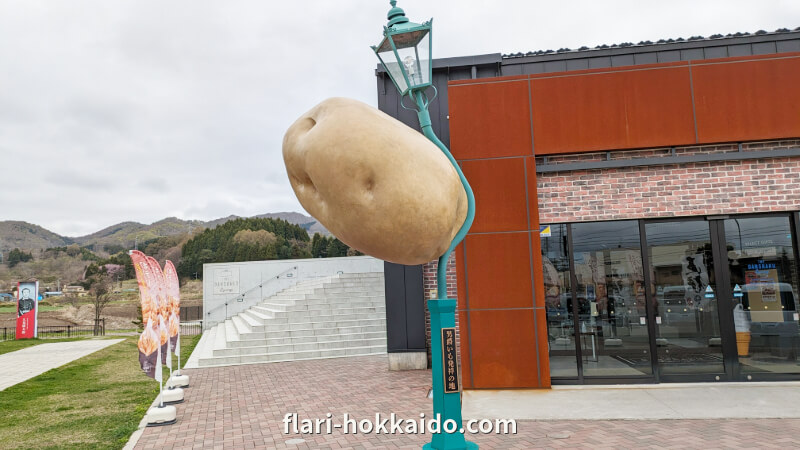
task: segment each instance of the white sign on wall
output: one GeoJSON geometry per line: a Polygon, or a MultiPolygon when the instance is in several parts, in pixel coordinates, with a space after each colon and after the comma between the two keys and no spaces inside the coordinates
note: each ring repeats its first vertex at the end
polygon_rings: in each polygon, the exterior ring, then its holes
{"type": "Polygon", "coordinates": [[[214,269],[213,286],[213,291],[214,295],[231,294],[236,294],[240,293],[239,286],[239,269],[237,268],[214,269]]]}

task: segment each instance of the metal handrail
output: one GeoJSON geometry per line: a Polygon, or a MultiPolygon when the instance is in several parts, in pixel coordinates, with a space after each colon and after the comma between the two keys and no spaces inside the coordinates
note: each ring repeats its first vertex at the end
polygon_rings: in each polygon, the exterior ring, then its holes
{"type": "Polygon", "coordinates": [[[228,315],[227,308],[228,304],[239,298],[243,301],[246,296],[257,289],[262,288],[266,284],[275,280],[280,279],[281,276],[292,271],[297,270],[298,266],[294,266],[290,268],[285,270],[277,275],[266,280],[263,280],[258,284],[249,289],[242,293],[236,295],[226,300],[223,304],[213,308],[209,310],[206,314],[208,317],[213,312],[221,308],[225,307],[225,317],[224,321],[228,319],[228,315]]]}

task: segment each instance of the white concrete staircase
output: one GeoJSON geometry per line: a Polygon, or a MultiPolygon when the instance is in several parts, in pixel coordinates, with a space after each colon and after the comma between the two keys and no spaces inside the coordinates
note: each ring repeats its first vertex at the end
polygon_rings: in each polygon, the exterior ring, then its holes
{"type": "Polygon", "coordinates": [[[305,281],[265,299],[259,304],[207,330],[187,363],[186,367],[207,367],[326,358],[386,353],[386,326],[384,280],[383,273],[351,273],[305,281]]]}

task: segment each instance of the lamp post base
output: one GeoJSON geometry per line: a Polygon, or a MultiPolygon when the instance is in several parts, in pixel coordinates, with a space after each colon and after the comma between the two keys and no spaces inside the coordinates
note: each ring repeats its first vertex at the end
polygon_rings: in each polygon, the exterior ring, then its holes
{"type": "Polygon", "coordinates": [[[461,449],[476,450],[480,448],[476,443],[468,441],[463,441],[464,446],[455,447],[453,446],[448,446],[445,441],[445,446],[441,447],[434,447],[432,442],[425,444],[422,448],[425,450],[431,450],[454,449],[461,449]]]}
{"type": "Polygon", "coordinates": [[[442,298],[428,301],[428,309],[430,313],[432,369],[433,412],[435,417],[440,418],[440,431],[434,434],[430,443],[426,444],[423,448],[440,450],[449,449],[477,449],[479,445],[466,441],[463,432],[461,432],[462,424],[460,381],[458,375],[459,368],[457,354],[455,348],[455,317],[456,299],[442,298]],[[450,333],[446,342],[442,342],[446,334],[443,329],[450,333]],[[449,354],[444,355],[446,346],[449,354]],[[454,426],[446,426],[448,422],[454,426]],[[447,432],[448,428],[454,432],[447,432]]]}

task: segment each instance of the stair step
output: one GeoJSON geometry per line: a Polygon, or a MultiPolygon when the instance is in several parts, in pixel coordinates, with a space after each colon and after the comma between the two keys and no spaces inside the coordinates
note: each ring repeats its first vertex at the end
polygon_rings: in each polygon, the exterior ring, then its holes
{"type": "Polygon", "coordinates": [[[239,314],[238,316],[242,321],[246,323],[250,330],[251,331],[264,331],[264,327],[263,322],[248,314],[247,315],[245,310],[245,312],[239,314]]]}
{"type": "MultiPolygon", "coordinates": [[[[275,325],[286,325],[299,324],[309,322],[339,322],[365,320],[385,320],[385,312],[372,312],[354,313],[338,314],[334,313],[318,314],[310,314],[306,311],[292,312],[270,311],[263,308],[258,311],[268,314],[274,314],[274,317],[266,321],[264,330],[267,331],[274,329],[280,329],[275,325]]],[[[240,331],[240,334],[247,331],[249,330],[240,331]]]]}
{"type": "Polygon", "coordinates": [[[295,330],[266,332],[264,338],[254,339],[244,339],[237,341],[228,343],[228,347],[237,347],[254,345],[253,342],[266,342],[267,340],[274,339],[313,338],[325,336],[329,336],[336,333],[340,333],[344,335],[359,333],[377,333],[385,335],[386,331],[385,325],[370,325],[368,326],[361,326],[347,327],[331,328],[311,329],[311,328],[295,330]]]}
{"type": "Polygon", "coordinates": [[[312,319],[316,317],[354,315],[354,316],[373,315],[385,316],[385,306],[376,307],[346,308],[333,307],[327,308],[291,309],[282,309],[279,307],[258,306],[258,311],[272,316],[269,320],[280,318],[306,317],[312,319]]]}
{"type": "Polygon", "coordinates": [[[286,312],[313,311],[328,311],[348,309],[355,310],[377,311],[375,312],[385,311],[385,304],[376,302],[372,303],[366,302],[356,302],[339,305],[309,304],[300,303],[290,304],[285,304],[266,302],[257,305],[269,309],[286,312]]]}
{"type": "Polygon", "coordinates": [[[265,320],[269,320],[271,317],[266,314],[257,311],[252,308],[250,308],[244,312],[252,318],[259,321],[263,324],[265,320]]]}
{"type": "Polygon", "coordinates": [[[244,340],[238,341],[234,347],[243,347],[271,345],[302,344],[320,342],[340,341],[366,339],[386,338],[385,330],[377,330],[373,331],[361,331],[334,333],[311,333],[307,335],[281,336],[269,336],[265,339],[251,340],[244,340]]]}
{"type": "Polygon", "coordinates": [[[245,355],[266,353],[271,354],[290,353],[315,350],[320,351],[335,349],[344,349],[356,347],[368,347],[381,346],[386,347],[386,336],[382,337],[367,339],[357,339],[351,340],[343,339],[327,341],[300,343],[278,344],[273,344],[227,348],[213,351],[213,356],[228,356],[245,355]]]}
{"type": "Polygon", "coordinates": [[[237,315],[237,316],[230,317],[235,326],[237,331],[240,336],[243,334],[249,333],[252,331],[250,327],[242,318],[237,315]]]}
{"type": "Polygon", "coordinates": [[[271,354],[265,353],[249,355],[217,357],[207,358],[201,359],[199,363],[200,367],[210,367],[222,365],[245,364],[249,364],[273,362],[282,362],[302,360],[366,355],[381,354],[386,354],[386,346],[375,346],[373,347],[357,347],[337,349],[321,350],[314,350],[271,354]]]}
{"type": "Polygon", "coordinates": [[[213,339],[213,349],[221,349],[227,347],[227,342],[225,334],[225,327],[224,323],[214,327],[209,331],[213,334],[211,336],[213,339]]]}
{"type": "Polygon", "coordinates": [[[232,320],[227,320],[224,322],[225,332],[225,338],[227,342],[238,341],[239,339],[239,335],[234,324],[232,320]]]}
{"type": "MultiPolygon", "coordinates": [[[[333,320],[309,322],[275,323],[271,321],[264,325],[264,332],[254,333],[247,333],[247,335],[268,333],[273,332],[285,332],[294,330],[309,329],[321,329],[360,326],[381,325],[385,326],[385,318],[372,318],[368,319],[342,320],[331,321],[333,320]]],[[[240,340],[237,336],[234,340],[240,340]]]]}

